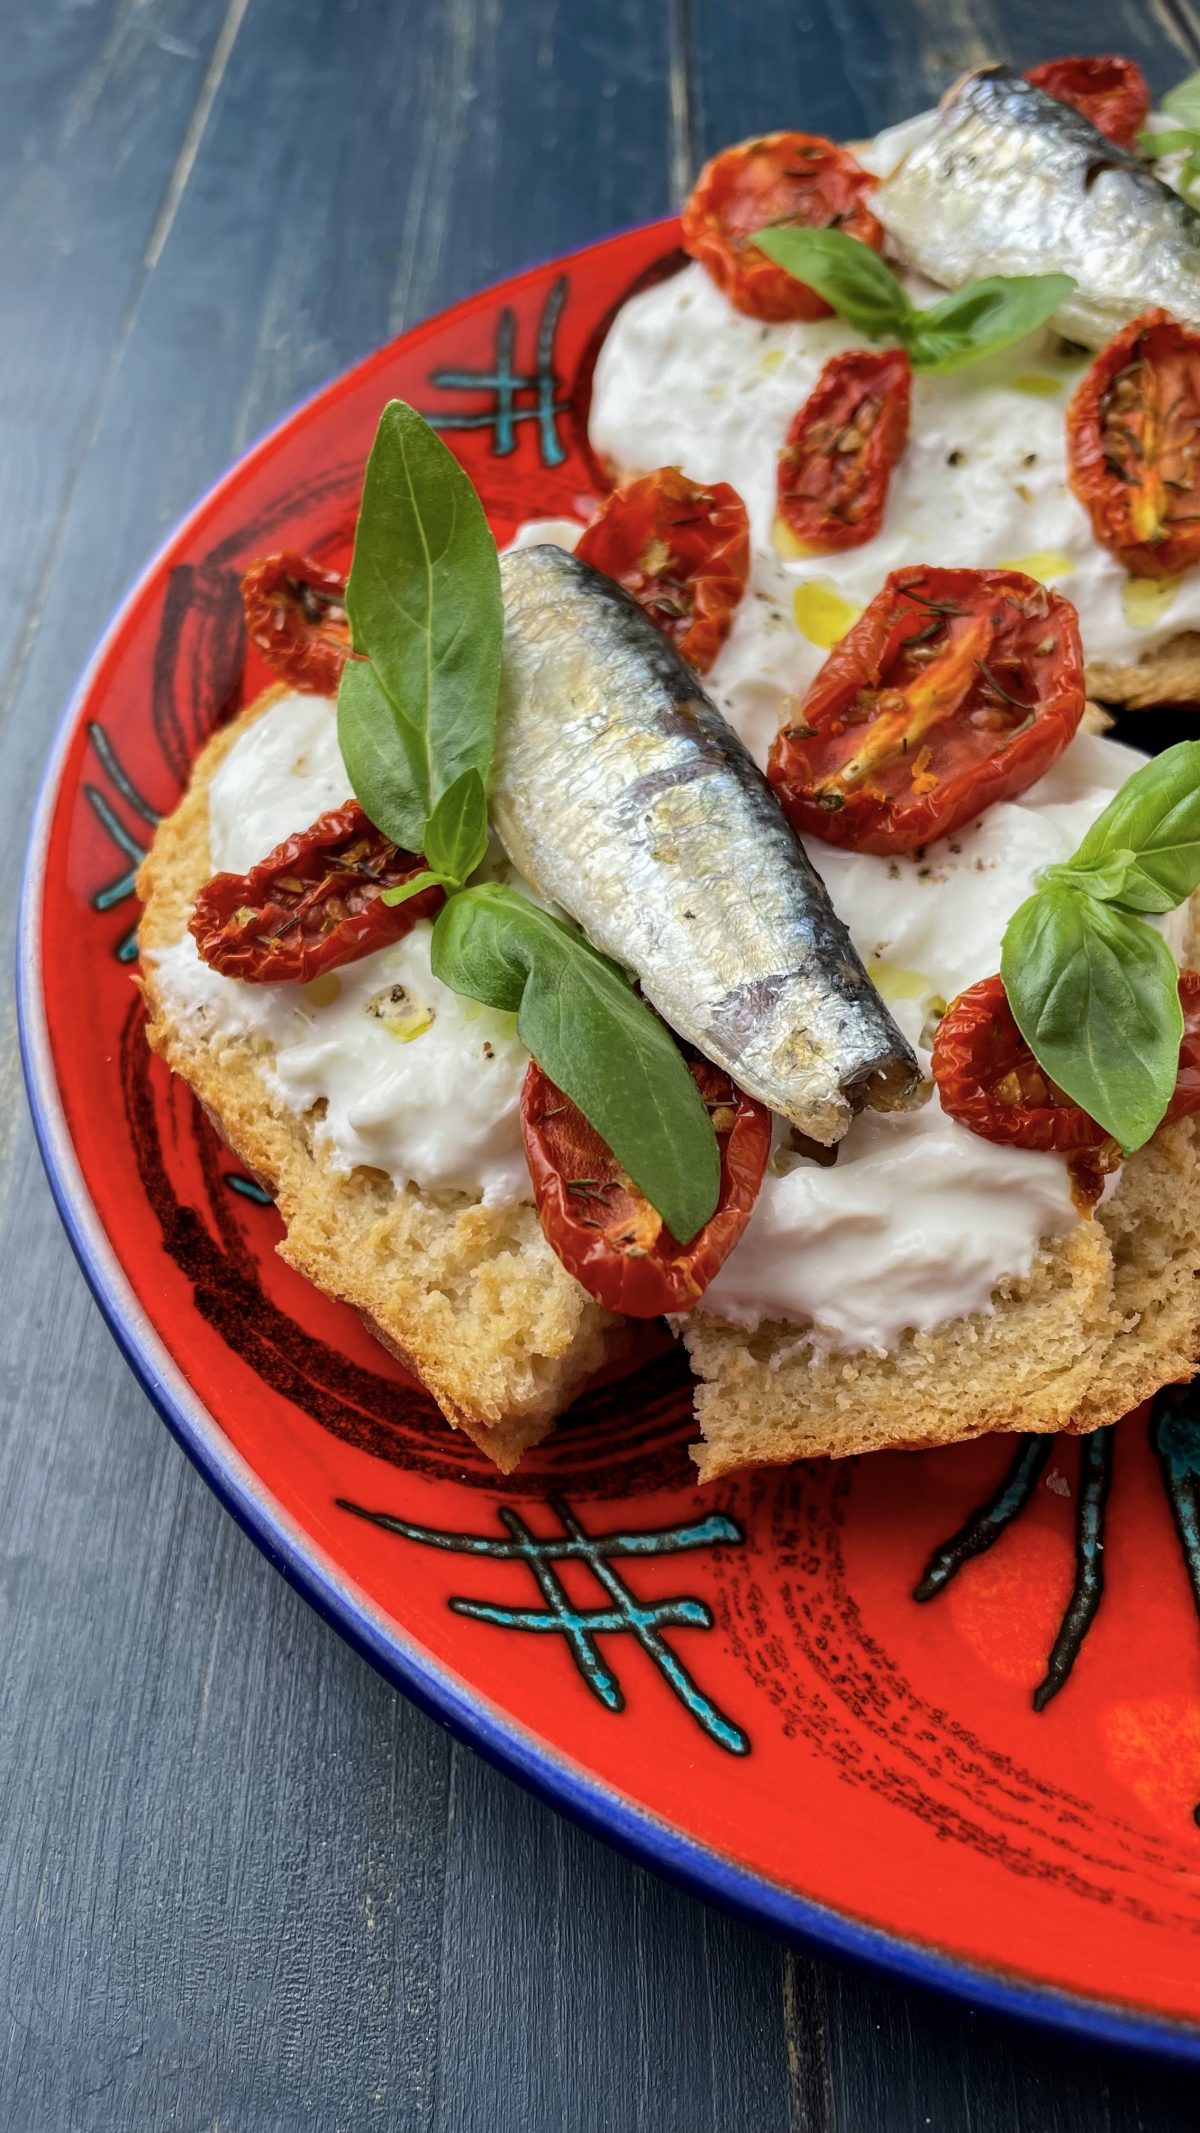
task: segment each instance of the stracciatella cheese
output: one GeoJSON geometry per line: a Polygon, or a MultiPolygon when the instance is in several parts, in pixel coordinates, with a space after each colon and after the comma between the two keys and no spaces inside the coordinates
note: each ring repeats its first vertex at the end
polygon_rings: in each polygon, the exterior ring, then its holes
{"type": "MultiPolygon", "coordinates": [[[[916,853],[889,857],[853,853],[811,841],[808,848],[868,967],[902,1019],[906,1006],[924,1018],[932,1004],[947,1002],[970,984],[999,970],[1001,941],[1009,916],[1033,889],[1042,867],[1068,859],[1093,821],[1145,758],[1113,739],[1080,733],[1049,771],[1021,797],[991,806],[978,821],[916,853]],[[912,974],[921,973],[931,989],[913,1005],[912,974]]],[[[1177,952],[1182,945],[1187,908],[1182,907],[1160,923],[1177,952]]]]}
{"type": "MultiPolygon", "coordinates": [[[[703,1310],[749,1327],[774,1319],[810,1321],[820,1341],[831,1348],[891,1350],[906,1329],[927,1330],[950,1318],[986,1310],[1000,1274],[1028,1272],[1038,1240],[1061,1236],[1077,1222],[1065,1163],[1056,1157],[993,1145],[947,1119],[935,1093],[925,1108],[909,1114],[864,1113],[855,1119],[828,1168],[781,1147],[774,1156],[746,1232],[704,1295],[703,1310]]],[[[1031,892],[1040,868],[1068,858],[1093,820],[1141,759],[1113,741],[1080,734],[1047,775],[1018,800],[992,807],[978,823],[920,853],[891,859],[810,847],[853,939],[906,1034],[925,1053],[938,1011],[965,986],[999,969],[1001,936],[1012,910],[1031,892]]],[[[1185,919],[1182,910],[1164,928],[1178,953],[1185,919]]]]}
{"type": "MultiPolygon", "coordinates": [[[[528,1056],[516,1035],[515,1018],[463,998],[437,981],[430,967],[431,924],[423,920],[394,944],[309,984],[255,985],[223,977],[201,961],[190,933],[155,957],[156,975],[177,1020],[194,1025],[213,1044],[225,1037],[256,1036],[274,1049],[269,1072],[280,1098],[299,1114],[323,1102],[314,1137],[341,1172],[366,1165],[431,1193],[456,1192],[496,1205],[526,1200],[530,1190],[518,1109],[528,1056]]],[[[350,787],[338,747],[333,705],[319,696],[295,695],[280,699],[236,742],[209,786],[210,844],[215,868],[243,872],[289,835],[347,799],[350,787]]]]}
{"type": "MultiPolygon", "coordinates": [[[[745,1324],[780,1318],[815,1327],[825,1343],[845,1349],[894,1347],[903,1331],[987,1308],[997,1282],[1028,1271],[1041,1240],[1064,1233],[1076,1220],[1064,1164],[1055,1157],[998,1149],[945,1119],[935,1100],[917,1113],[857,1118],[829,1168],[779,1146],[745,1236],[706,1294],[705,1308],[745,1324]]],[[[421,922],[400,942],[309,985],[254,986],[221,977],[200,961],[190,935],[155,957],[158,980],[175,1017],[218,1047],[223,1038],[256,1037],[272,1049],[270,1072],[279,1099],[299,1113],[324,1104],[315,1133],[340,1170],[366,1164],[429,1192],[458,1192],[496,1204],[530,1197],[519,1126],[519,1099],[527,1058],[510,1018],[460,998],[434,980],[429,962],[430,925],[421,922]]],[[[902,1026],[918,1045],[942,1001],[998,965],[1001,930],[1042,865],[1065,857],[1140,758],[1111,742],[1081,735],[1038,786],[922,856],[891,860],[813,848],[837,906],[902,1026]]],[[[278,701],[232,748],[209,787],[213,864],[242,871],[348,793],[331,704],[320,698],[293,695],[278,701]]]]}
{"type": "Polygon", "coordinates": [[[1134,584],[1094,538],[1088,517],[1066,486],[1066,414],[1070,396],[1090,359],[1068,354],[1048,329],[948,377],[914,376],[910,436],[892,477],[881,531],[864,545],[832,555],[802,555],[776,517],[777,462],[791,419],[810,394],[828,357],[864,340],[837,318],[769,325],[737,313],[698,263],[631,299],[619,312],[596,363],[589,431],[594,448],[624,473],[674,464],[698,482],[726,481],[739,491],[749,511],[753,552],[750,582],[706,685],[762,764],[792,702],[803,696],[827,655],[893,570],[911,564],[1015,566],[1063,591],[1077,609],[1087,658],[1130,664],[1183,629],[1200,627],[1200,570],[1172,582],[1134,584]]]}
{"type": "Polygon", "coordinates": [[[338,744],[335,715],[329,698],[295,691],[279,699],[229,751],[212,778],[209,793],[209,841],[214,871],[247,872],[283,841],[350,797],[351,787],[338,744]]]}
{"type": "Polygon", "coordinates": [[[1062,1236],[1080,1219],[1071,1201],[1066,1165],[1059,1159],[993,1145],[949,1121],[935,1098],[901,1122],[894,1116],[867,1112],[856,1119],[828,1169],[781,1148],[765,1178],[749,1227],[702,1298],[702,1312],[750,1328],[777,1320],[808,1324],[822,1349],[891,1351],[907,1329],[925,1330],[962,1315],[990,1309],[993,1289],[1004,1274],[1026,1274],[1041,1240],[1062,1236]]]}

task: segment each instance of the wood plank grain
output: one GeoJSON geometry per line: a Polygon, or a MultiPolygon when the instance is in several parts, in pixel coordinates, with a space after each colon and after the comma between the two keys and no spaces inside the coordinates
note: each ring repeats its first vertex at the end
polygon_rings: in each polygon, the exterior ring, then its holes
{"type": "Polygon", "coordinates": [[[921,2133],[926,2126],[980,2133],[1144,2133],[1190,2133],[1197,2120],[1196,2077],[955,2008],[926,1992],[911,1993],[873,1982],[863,1974],[789,1957],[789,2048],[793,2067],[788,2133],[921,2133]],[[823,2042],[822,2063],[815,2075],[807,2044],[814,2035],[823,2042]]]}
{"type": "Polygon", "coordinates": [[[998,58],[1026,67],[1038,60],[1079,49],[1127,52],[1140,61],[1154,90],[1161,93],[1194,68],[1200,50],[1193,23],[1172,0],[1108,0],[1083,12],[1070,0],[907,0],[820,0],[805,8],[757,0],[753,35],[745,35],[745,18],[722,0],[690,0],[693,166],[728,142],[775,127],[793,126],[842,138],[871,133],[930,105],[964,68],[998,58]]]}
{"type": "Polygon", "coordinates": [[[5,328],[0,354],[0,717],[5,716],[35,625],[31,612],[47,573],[65,502],[80,465],[104,383],[145,273],[144,256],[218,37],[225,0],[156,0],[151,8],[122,0],[100,0],[100,4],[13,10],[5,31],[0,138],[0,272],[5,328]]]}
{"type": "Polygon", "coordinates": [[[469,2133],[486,2124],[504,2130],[569,2127],[575,2133],[646,2128],[658,2133],[710,2133],[783,2124],[786,2105],[783,2043],[779,2018],[780,1953],[765,1940],[698,1905],[503,1786],[472,1757],[459,1752],[454,1767],[454,1823],[469,1833],[469,1843],[450,1845],[445,1919],[462,1924],[462,1938],[447,1941],[437,2125],[440,2133],[469,2133]],[[466,1994],[448,1989],[466,1954],[473,1969],[466,1994]]]}

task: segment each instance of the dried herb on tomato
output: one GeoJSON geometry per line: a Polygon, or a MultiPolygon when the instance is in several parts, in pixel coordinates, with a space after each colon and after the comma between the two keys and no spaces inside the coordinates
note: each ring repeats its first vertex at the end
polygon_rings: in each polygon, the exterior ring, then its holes
{"type": "Polygon", "coordinates": [[[353,800],[320,816],[309,828],[288,838],[246,874],[218,873],[199,891],[189,926],[203,960],[223,975],[255,983],[305,982],[364,956],[402,937],[419,919],[432,917],[444,901],[442,889],[433,886],[394,908],[383,900],[383,891],[399,886],[424,869],[424,858],[395,846],[372,825],[357,801],[353,800]]]}

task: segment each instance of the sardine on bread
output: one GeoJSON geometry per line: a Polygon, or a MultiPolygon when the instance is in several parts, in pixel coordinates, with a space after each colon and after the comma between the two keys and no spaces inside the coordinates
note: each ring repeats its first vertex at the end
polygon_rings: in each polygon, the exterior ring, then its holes
{"type": "MultiPolygon", "coordinates": [[[[151,1047],[189,1084],[230,1147],[275,1196],[286,1230],[280,1255],[326,1293],[351,1305],[387,1348],[420,1376],[453,1426],[462,1428],[505,1473],[542,1437],[592,1373],[621,1352],[624,1328],[571,1278],[545,1240],[532,1204],[493,1209],[466,1197],[399,1189],[377,1170],[337,1171],[315,1136],[316,1117],[287,1108],[272,1085],[270,1050],[252,1038],[220,1036],[181,1019],[157,973],[157,954],[184,938],[196,893],[211,872],[207,791],[222,761],[286,692],[274,687],[213,738],[197,760],[188,792],[161,824],[139,876],[141,977],[151,1047]]],[[[695,1312],[682,1327],[697,1378],[698,1466],[707,1480],[742,1465],[957,1440],[995,1429],[1080,1430],[1113,1420],[1161,1384],[1188,1375],[1200,1350],[1200,1123],[1191,1118],[1165,1129],[1127,1163],[1097,1216],[1044,1248],[1027,1279],[999,1285],[990,1309],[905,1338],[894,1355],[824,1353],[796,1324],[768,1324],[753,1332],[695,1312]]],[[[1194,905],[1189,961],[1200,945],[1200,916],[1194,905]]]]}

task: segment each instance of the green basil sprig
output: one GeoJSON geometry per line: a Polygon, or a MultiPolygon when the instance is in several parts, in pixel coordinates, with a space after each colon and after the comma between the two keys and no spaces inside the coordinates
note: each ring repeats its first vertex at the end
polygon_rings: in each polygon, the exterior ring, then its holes
{"type": "Polygon", "coordinates": [[[1178,995],[1178,966],[1162,936],[1138,918],[1097,897],[1060,885],[1049,885],[1022,905],[1005,931],[1001,973],[1018,1026],[1043,1070],[1130,1153],[1149,1139],[1165,1113],[1175,1083],[1183,1025],[1178,995]]]}
{"type": "Polygon", "coordinates": [[[370,818],[383,833],[411,849],[420,849],[426,822],[454,782],[473,770],[483,795],[493,753],[504,615],[495,543],[471,481],[433,429],[408,404],[393,400],[383,410],[366,472],[346,601],[354,651],[367,656],[347,662],[338,696],[339,740],[355,792],[370,818]]]}
{"type": "Polygon", "coordinates": [[[896,274],[871,247],[839,230],[780,227],[756,231],[752,242],[775,263],[820,294],[845,321],[872,338],[892,337],[905,349],[914,368],[937,374],[952,373],[1027,336],[1046,321],[1074,290],[1074,280],[1068,275],[990,276],[967,284],[929,307],[915,307],[896,274]]]}
{"type": "Polygon", "coordinates": [[[448,892],[430,948],[435,976],[461,994],[518,1014],[518,1031],[534,1058],[588,1119],[679,1242],[687,1242],[716,1211],[721,1163],[711,1118],[675,1041],[620,969],[571,928],[511,888],[470,880],[488,850],[487,780],[494,749],[503,626],[498,560],[493,538],[469,478],[424,419],[402,401],[385,406],[367,468],[346,602],[355,654],[344,667],[338,699],[338,737],[354,791],[372,822],[398,844],[424,853],[429,865],[412,880],[384,894],[391,905],[436,884],[448,892]]]}
{"type": "Polygon", "coordinates": [[[442,794],[425,820],[422,834],[416,841],[431,865],[399,886],[383,892],[382,901],[393,907],[433,885],[450,890],[461,887],[481,864],[487,852],[489,839],[486,790],[479,772],[473,768],[463,772],[442,794]]]}
{"type": "Polygon", "coordinates": [[[572,929],[516,891],[497,883],[482,883],[447,901],[435,924],[432,946],[433,974],[456,991],[517,1014],[518,1035],[552,1080],[572,1098],[679,1240],[688,1240],[713,1213],[719,1192],[720,1158],[708,1111],[669,1031],[638,997],[625,973],[572,929]]]}
{"type": "Polygon", "coordinates": [[[1178,993],[1179,970],[1163,937],[1144,920],[1175,908],[1200,884],[1200,741],[1180,743],[1140,768],[1124,785],[1087,833],[1069,863],[1047,868],[1036,890],[1010,919],[1002,944],[1001,973],[1011,1009],[1023,1036],[1044,1071],[1130,1153],[1147,1141],[1164,1116],[1175,1085],[1183,1025],[1178,993]]]}
{"type": "Polygon", "coordinates": [[[1048,880],[1069,874],[1081,885],[1130,912],[1163,914],[1183,903],[1200,881],[1200,742],[1182,742],[1161,753],[1129,779],[1090,828],[1067,867],[1048,869],[1048,880]],[[1112,886],[1092,886],[1093,877],[1112,886]]]}
{"type": "Polygon", "coordinates": [[[1137,145],[1142,154],[1155,159],[1180,151],[1187,151],[1180,173],[1179,189],[1190,200],[1195,185],[1200,179],[1200,70],[1180,83],[1161,100],[1161,110],[1179,123],[1165,131],[1144,130],[1137,135],[1137,145]]]}

